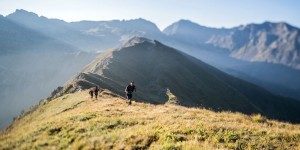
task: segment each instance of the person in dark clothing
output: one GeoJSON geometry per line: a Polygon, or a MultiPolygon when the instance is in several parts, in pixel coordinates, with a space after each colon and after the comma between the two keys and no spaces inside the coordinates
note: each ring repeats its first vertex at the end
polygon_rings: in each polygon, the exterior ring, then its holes
{"type": "Polygon", "coordinates": [[[94,90],[92,89],[90,89],[89,93],[91,97],[92,99],[93,97],[94,90]]]}
{"type": "Polygon", "coordinates": [[[98,86],[95,86],[93,90],[93,91],[95,95],[96,100],[97,99],[99,91],[99,90],[98,86]]]}
{"type": "Polygon", "coordinates": [[[128,101],[127,101],[130,106],[131,104],[132,94],[135,90],[136,93],[136,88],[133,81],[126,87],[125,91],[127,98],[128,101]]]}

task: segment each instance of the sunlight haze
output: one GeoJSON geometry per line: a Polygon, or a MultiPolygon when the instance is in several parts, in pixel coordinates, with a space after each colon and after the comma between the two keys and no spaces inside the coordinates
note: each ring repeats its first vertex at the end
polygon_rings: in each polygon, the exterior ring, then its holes
{"type": "Polygon", "coordinates": [[[5,16],[13,12],[17,9],[22,9],[36,13],[39,15],[51,18],[58,18],[69,22],[73,21],[90,20],[96,21],[105,20],[111,20],[116,19],[120,20],[124,19],[128,20],[129,19],[144,18],[155,23],[161,30],[172,23],[181,19],[186,19],[191,20],[199,24],[212,27],[234,27],[242,24],[255,23],[261,23],[265,21],[271,21],[275,22],[284,21],[296,26],[300,27],[300,20],[298,16],[300,13],[300,9],[298,9],[300,2],[295,0],[289,0],[285,1],[277,0],[266,0],[262,1],[258,0],[246,0],[242,1],[236,0],[184,0],[177,1],[169,0],[156,1],[148,0],[139,1],[137,0],[81,0],[66,0],[62,1],[58,0],[46,1],[28,0],[24,1],[12,0],[0,0],[0,14],[5,16]]]}

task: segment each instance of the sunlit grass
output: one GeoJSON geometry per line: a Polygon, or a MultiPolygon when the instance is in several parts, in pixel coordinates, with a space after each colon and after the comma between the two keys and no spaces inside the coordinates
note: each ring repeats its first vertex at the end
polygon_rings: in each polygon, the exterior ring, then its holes
{"type": "Polygon", "coordinates": [[[300,125],[296,125],[269,120],[259,114],[248,116],[239,113],[223,112],[214,112],[206,109],[188,108],[171,104],[161,105],[155,105],[137,102],[132,106],[128,106],[124,100],[111,94],[107,91],[101,92],[101,97],[97,100],[89,98],[87,91],[65,95],[42,105],[33,112],[15,121],[12,126],[0,134],[0,149],[91,149],[299,149],[300,137],[300,125]]]}

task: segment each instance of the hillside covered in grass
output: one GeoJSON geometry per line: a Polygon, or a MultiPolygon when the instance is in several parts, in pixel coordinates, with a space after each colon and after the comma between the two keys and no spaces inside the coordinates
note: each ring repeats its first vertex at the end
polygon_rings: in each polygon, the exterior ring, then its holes
{"type": "Polygon", "coordinates": [[[15,120],[13,124],[8,128],[0,133],[0,149],[290,149],[300,149],[300,124],[296,125],[269,120],[259,115],[255,115],[249,116],[238,113],[226,112],[214,112],[209,110],[197,108],[189,108],[170,104],[156,105],[136,102],[131,107],[126,104],[124,99],[105,90],[101,92],[99,99],[91,99],[88,95],[88,91],[83,91],[72,94],[67,94],[50,101],[41,102],[40,105],[25,115],[15,120]]]}
{"type": "Polygon", "coordinates": [[[177,104],[190,107],[202,107],[209,109],[220,111],[227,111],[240,112],[246,114],[254,114],[258,113],[269,118],[296,123],[300,123],[300,101],[277,95],[275,95],[260,87],[234,77],[227,74],[191,56],[185,54],[158,41],[140,37],[134,37],[118,47],[101,54],[79,73],[69,80],[66,84],[54,91],[51,95],[52,98],[79,90],[85,90],[98,85],[101,89],[107,89],[119,95],[124,95],[124,90],[130,81],[135,81],[138,90],[134,96],[140,101],[155,104],[165,104],[168,100],[168,91],[172,93],[177,99],[177,104]]]}

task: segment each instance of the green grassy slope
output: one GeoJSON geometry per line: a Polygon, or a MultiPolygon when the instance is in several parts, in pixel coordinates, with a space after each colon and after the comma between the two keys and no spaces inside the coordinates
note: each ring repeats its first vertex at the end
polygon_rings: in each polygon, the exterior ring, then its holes
{"type": "MultiPolygon", "coordinates": [[[[135,102],[132,106],[128,106],[123,99],[115,95],[108,91],[102,91],[98,100],[89,98],[88,91],[84,91],[71,94],[67,94],[48,102],[42,103],[37,109],[18,119],[7,129],[0,133],[0,149],[299,149],[300,137],[300,125],[294,125],[266,119],[259,115],[247,116],[239,113],[223,112],[214,112],[209,110],[197,108],[188,108],[169,104],[157,105],[135,102]]],[[[170,99],[175,99],[171,93],[170,99]]]]}
{"type": "Polygon", "coordinates": [[[300,122],[298,115],[300,112],[300,102],[295,100],[274,95],[262,88],[224,73],[209,65],[193,57],[182,53],[175,49],[164,45],[160,42],[139,37],[135,37],[130,40],[118,48],[112,50],[100,55],[81,72],[62,88],[53,93],[60,95],[73,92],[80,89],[87,89],[97,85],[112,92],[123,96],[125,88],[132,79],[136,82],[137,92],[135,95],[140,101],[156,104],[164,104],[168,99],[167,92],[168,90],[177,97],[177,103],[181,105],[195,107],[204,107],[210,109],[221,111],[232,111],[241,112],[246,114],[259,113],[272,119],[277,119],[285,121],[300,122]]]}
{"type": "MultiPolygon", "coordinates": [[[[135,43],[129,47],[124,46],[119,49],[115,49],[106,53],[101,55],[84,69],[73,81],[69,83],[72,87],[77,86],[81,89],[87,89],[94,85],[98,85],[102,88],[108,89],[120,95],[124,95],[124,89],[131,80],[135,80],[138,89],[136,95],[141,101],[159,104],[167,102],[167,88],[178,98],[178,102],[182,105],[189,106],[203,106],[214,109],[231,110],[250,113],[259,111],[247,99],[247,98],[223,81],[222,81],[210,72],[197,64],[189,60],[189,57],[172,48],[166,46],[156,41],[151,41],[147,39],[140,38],[132,39],[133,40],[146,40],[145,42],[135,43]]],[[[131,44],[132,40],[127,43],[131,44]]]]}

